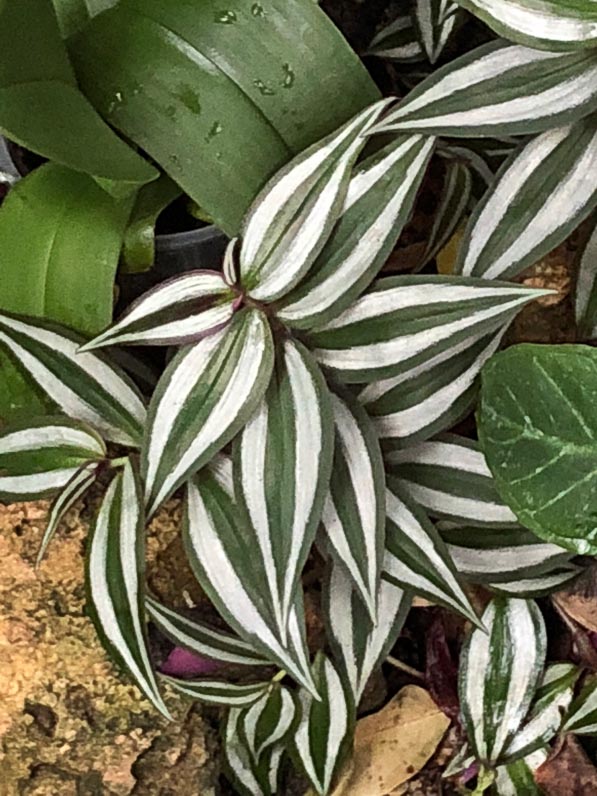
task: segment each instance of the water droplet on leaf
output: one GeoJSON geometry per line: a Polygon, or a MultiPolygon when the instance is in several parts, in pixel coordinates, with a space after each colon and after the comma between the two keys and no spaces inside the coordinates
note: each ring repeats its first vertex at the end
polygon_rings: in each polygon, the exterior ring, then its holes
{"type": "Polygon", "coordinates": [[[283,86],[284,88],[288,88],[292,87],[295,81],[295,73],[290,64],[286,63],[283,66],[284,73],[283,86]]]}
{"type": "Polygon", "coordinates": [[[231,10],[228,10],[217,13],[215,17],[215,22],[223,24],[234,24],[237,20],[237,16],[235,12],[231,10]]]}
{"type": "Polygon", "coordinates": [[[260,79],[254,79],[253,84],[257,87],[261,94],[266,96],[270,96],[275,94],[274,90],[270,87],[266,85],[264,81],[260,79]]]}

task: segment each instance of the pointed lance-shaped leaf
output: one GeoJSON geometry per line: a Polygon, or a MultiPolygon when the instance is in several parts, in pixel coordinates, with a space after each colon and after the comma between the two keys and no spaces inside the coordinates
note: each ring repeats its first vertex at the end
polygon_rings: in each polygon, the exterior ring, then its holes
{"type": "Polygon", "coordinates": [[[255,410],[269,383],[273,365],[273,345],[268,320],[259,310],[246,309],[236,314],[229,327],[179,352],[165,370],[150,404],[148,425],[142,453],[142,469],[146,486],[146,498],[149,516],[191,475],[202,467],[237,434],[255,410]]]}
{"type": "Polygon", "coordinates": [[[506,765],[501,765],[497,767],[494,787],[496,792],[496,796],[544,796],[544,792],[536,783],[534,772],[541,764],[545,762],[551,752],[551,748],[547,746],[533,753],[527,757],[506,765]]]}
{"type": "Polygon", "coordinates": [[[402,448],[452,427],[472,410],[479,388],[478,377],[484,365],[498,348],[505,330],[503,325],[498,331],[487,334],[475,334],[443,352],[399,375],[391,378],[373,382],[365,387],[359,397],[373,421],[378,435],[384,442],[384,448],[402,448]]]}
{"type": "Polygon", "coordinates": [[[54,495],[66,486],[82,467],[92,462],[98,462],[106,458],[106,448],[100,436],[86,424],[63,417],[49,417],[15,424],[0,433],[0,499],[13,501],[39,499],[54,495]]]}
{"type": "Polygon", "coordinates": [[[430,63],[434,64],[442,53],[450,36],[454,30],[459,17],[462,13],[456,3],[451,0],[415,0],[413,18],[416,32],[422,47],[430,63]]]}
{"type": "Polygon", "coordinates": [[[597,52],[561,53],[546,52],[498,41],[486,44],[452,61],[434,72],[414,89],[395,109],[391,111],[374,127],[372,132],[415,132],[454,137],[468,137],[500,135],[521,135],[540,132],[580,119],[597,108],[597,52]]]}
{"type": "Polygon", "coordinates": [[[200,656],[209,658],[213,660],[239,665],[260,666],[267,664],[266,658],[254,651],[250,645],[233,635],[213,628],[182,615],[175,611],[163,605],[154,598],[147,596],[146,601],[146,608],[148,616],[160,631],[173,643],[200,656]]]}
{"type": "Polygon", "coordinates": [[[146,419],[146,409],[137,389],[121,369],[99,354],[77,352],[86,339],[71,331],[45,321],[19,317],[3,313],[0,317],[0,343],[64,414],[90,424],[107,440],[127,446],[139,447],[146,419]]]}
{"type": "Polygon", "coordinates": [[[373,622],[351,578],[341,564],[333,563],[324,593],[324,606],[329,639],[334,653],[334,657],[351,689],[355,703],[360,701],[370,676],[381,663],[394,645],[401,631],[412,603],[412,594],[385,580],[381,581],[377,597],[377,613],[373,622]]]}
{"type": "Polygon", "coordinates": [[[370,290],[333,321],[309,333],[309,343],[320,363],[335,373],[345,382],[368,382],[398,375],[455,346],[476,333],[490,333],[513,316],[526,302],[548,293],[502,282],[489,282],[473,278],[419,275],[380,278],[370,290]]]}
{"type": "Polygon", "coordinates": [[[233,500],[231,476],[228,466],[215,473],[206,469],[188,483],[183,519],[183,539],[188,559],[195,575],[221,615],[240,637],[268,659],[287,671],[298,682],[315,692],[315,687],[308,667],[308,655],[304,648],[304,637],[289,626],[298,624],[295,607],[290,617],[288,633],[289,639],[285,646],[280,640],[276,621],[269,611],[263,592],[266,575],[259,561],[247,568],[247,563],[255,560],[255,539],[245,522],[245,517],[233,500]]]}
{"type": "Polygon", "coordinates": [[[269,682],[258,682],[250,684],[237,684],[222,680],[187,680],[169,676],[161,675],[161,679],[179,693],[203,703],[227,707],[234,707],[238,708],[249,706],[257,702],[267,691],[269,687],[269,682]]]}
{"type": "Polygon", "coordinates": [[[244,712],[240,729],[244,742],[255,762],[259,762],[265,752],[284,742],[295,721],[296,713],[296,704],[292,694],[288,689],[277,683],[273,683],[264,694],[244,712]]]}
{"type": "Polygon", "coordinates": [[[478,442],[452,434],[443,434],[436,438],[404,448],[386,449],[384,455],[385,461],[391,472],[416,501],[433,517],[475,526],[504,528],[519,525],[516,516],[500,498],[492,476],[478,442]]]}
{"type": "Polygon", "coordinates": [[[461,246],[458,270],[466,276],[475,276],[493,280],[511,278],[540,259],[567,238],[597,204],[597,186],[585,176],[597,170],[597,113],[572,126],[551,130],[535,138],[503,165],[496,182],[477,206],[468,224],[461,246]]]}
{"type": "Polygon", "coordinates": [[[597,11],[593,0],[582,0],[578,2],[567,0],[457,0],[459,4],[480,18],[501,36],[536,48],[550,50],[573,50],[579,48],[597,47],[597,11]]]}
{"type": "Polygon", "coordinates": [[[412,501],[393,480],[389,479],[386,497],[387,525],[386,551],[384,561],[384,577],[401,588],[411,590],[416,594],[428,598],[461,614],[478,626],[479,620],[459,581],[457,573],[446,546],[439,534],[423,510],[412,501]]]}
{"type": "Polygon", "coordinates": [[[562,732],[571,732],[582,735],[597,735],[597,680],[590,678],[584,686],[579,694],[571,705],[562,728],[562,732]]]}
{"type": "Polygon", "coordinates": [[[582,568],[569,563],[546,573],[506,581],[492,582],[484,582],[484,586],[494,593],[512,597],[517,597],[531,599],[548,596],[561,590],[570,585],[572,581],[582,573],[582,568]]]}
{"type": "Polygon", "coordinates": [[[580,334],[585,337],[593,339],[597,337],[597,211],[591,220],[588,232],[578,252],[577,265],[577,277],[575,295],[575,313],[577,326],[580,334]]]}
{"type": "Polygon", "coordinates": [[[411,13],[402,15],[379,31],[371,42],[365,54],[399,62],[414,62],[424,60],[425,55],[418,38],[411,13]]]}
{"type": "Polygon", "coordinates": [[[322,653],[318,653],[313,666],[313,675],[321,698],[320,702],[315,701],[310,693],[302,689],[299,694],[301,718],[293,738],[294,751],[304,771],[315,791],[319,796],[325,796],[330,793],[334,778],[349,750],[353,734],[355,719],[355,710],[352,698],[332,662],[322,653]]]}
{"type": "Polygon", "coordinates": [[[381,451],[375,430],[365,411],[345,394],[342,398],[333,394],[332,401],[336,438],[334,454],[334,461],[329,492],[326,498],[322,518],[327,546],[331,554],[345,566],[372,618],[377,615],[377,599],[381,577],[385,544],[385,476],[381,451]]]}
{"type": "Polygon", "coordinates": [[[334,449],[333,422],[329,392],[319,368],[308,351],[300,344],[288,338],[278,346],[272,379],[264,398],[239,437],[235,449],[235,489],[240,510],[246,513],[246,527],[254,538],[248,542],[252,557],[260,556],[259,570],[266,576],[262,587],[271,613],[275,618],[280,638],[285,641],[289,614],[294,602],[301,572],[316,534],[329,484],[334,449]]]}
{"type": "Polygon", "coordinates": [[[283,744],[279,744],[264,754],[259,762],[255,760],[247,746],[242,733],[243,718],[247,715],[248,708],[233,708],[229,712],[224,724],[223,741],[224,762],[227,776],[234,784],[237,792],[246,796],[274,796],[278,791],[278,784],[280,765],[285,750],[283,744]]]}
{"type": "Polygon", "coordinates": [[[307,277],[281,303],[277,315],[291,327],[306,329],[329,322],[349,306],[376,275],[393,249],[404,226],[410,216],[416,196],[434,146],[434,139],[420,136],[399,137],[358,166],[350,181],[342,213],[330,237],[307,277]]]}
{"type": "Polygon", "coordinates": [[[145,520],[140,481],[130,458],[110,484],[104,497],[91,534],[87,563],[88,606],[98,634],[106,648],[134,679],[145,695],[162,714],[169,718],[169,714],[160,694],[152,666],[148,647],[144,613],[145,607],[144,581],[145,543],[145,520]]]}
{"type": "Polygon", "coordinates": [[[289,292],[309,270],[320,252],[342,210],[352,168],[366,141],[365,134],[392,100],[385,99],[377,102],[364,110],[337,131],[300,154],[274,176],[255,200],[243,224],[240,263],[241,280],[251,297],[259,301],[272,302],[289,292]]]}
{"type": "Polygon", "coordinates": [[[220,329],[230,321],[234,312],[237,297],[218,272],[205,270],[188,272],[165,281],[136,300],[119,321],[82,347],[82,351],[117,345],[181,345],[196,341],[220,329]]]}
{"type": "Polygon", "coordinates": [[[482,617],[486,631],[475,628],[465,642],[461,656],[459,676],[459,688],[461,711],[469,742],[478,760],[489,765],[494,765],[515,736],[527,714],[543,673],[546,650],[546,634],[543,619],[537,605],[531,601],[496,597],[487,607],[482,617]]]}

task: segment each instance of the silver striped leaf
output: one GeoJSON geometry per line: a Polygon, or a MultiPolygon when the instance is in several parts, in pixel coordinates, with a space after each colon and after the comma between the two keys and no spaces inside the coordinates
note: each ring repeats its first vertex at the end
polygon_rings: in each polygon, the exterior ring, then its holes
{"type": "Polygon", "coordinates": [[[517,597],[530,599],[544,597],[559,591],[566,587],[582,573],[582,568],[569,564],[549,572],[528,577],[518,578],[508,581],[492,582],[483,584],[486,588],[495,593],[511,597],[517,597]]]}
{"type": "Polygon", "coordinates": [[[460,582],[456,569],[445,544],[436,529],[422,509],[390,479],[386,491],[387,533],[384,566],[384,577],[392,583],[447,607],[479,625],[479,620],[460,582]]]}
{"type": "Polygon", "coordinates": [[[377,33],[370,43],[365,55],[374,56],[388,60],[402,62],[415,62],[424,60],[425,54],[418,38],[412,15],[408,13],[400,16],[377,33]]]}
{"type": "Polygon", "coordinates": [[[216,680],[189,680],[161,675],[161,680],[170,686],[178,693],[205,704],[210,704],[225,707],[241,708],[250,706],[258,702],[269,689],[269,682],[258,682],[250,684],[239,684],[216,680]]]}
{"type": "Polygon", "coordinates": [[[182,647],[200,656],[209,658],[213,660],[239,665],[262,666],[267,664],[267,659],[253,650],[251,646],[232,634],[217,630],[168,608],[149,595],[146,599],[146,610],[149,618],[164,635],[177,646],[182,647]]]}
{"type": "Polygon", "coordinates": [[[142,468],[146,489],[146,500],[149,516],[191,475],[202,467],[237,434],[255,410],[266,390],[271,376],[274,356],[272,338],[267,318],[257,309],[245,309],[237,314],[228,327],[179,352],[165,370],[151,401],[147,429],[142,452],[142,468]]]}
{"type": "Polygon", "coordinates": [[[281,303],[277,315],[284,322],[293,328],[306,329],[329,322],[347,308],[376,275],[393,249],[404,226],[410,216],[417,193],[434,147],[435,139],[418,136],[398,136],[388,145],[357,167],[351,178],[341,215],[331,235],[307,277],[281,303]]]}
{"type": "Polygon", "coordinates": [[[282,744],[276,746],[265,754],[257,764],[246,745],[241,732],[243,718],[246,714],[247,708],[233,708],[229,712],[224,724],[223,741],[224,762],[227,776],[235,786],[236,791],[244,796],[275,796],[278,792],[278,786],[280,767],[285,750],[282,744]]]}
{"type": "Polygon", "coordinates": [[[500,35],[513,41],[517,41],[539,49],[554,50],[569,50],[588,47],[597,47],[597,11],[593,0],[580,0],[580,2],[570,2],[559,0],[458,0],[459,4],[480,18],[500,35]]]}
{"type": "Polygon", "coordinates": [[[132,462],[129,458],[122,469],[111,482],[105,494],[91,533],[88,552],[86,578],[88,590],[88,608],[103,645],[133,678],[145,695],[164,716],[171,718],[160,694],[149,653],[144,612],[145,606],[144,584],[145,540],[145,520],[140,481],[132,462]]]}
{"type": "Polygon", "coordinates": [[[592,676],[586,683],[572,704],[566,716],[564,724],[562,728],[562,732],[570,732],[582,735],[597,735],[597,680],[592,676]]]}
{"type": "Polygon", "coordinates": [[[597,114],[574,125],[550,130],[535,138],[504,164],[494,185],[477,206],[469,221],[461,246],[457,270],[466,276],[475,276],[493,280],[513,277],[548,253],[565,239],[597,205],[597,186],[585,176],[597,169],[597,114]]]}
{"type": "Polygon", "coordinates": [[[380,584],[385,542],[385,478],[382,454],[374,428],[365,411],[347,396],[332,395],[332,404],[336,437],[332,475],[321,519],[325,532],[326,545],[330,552],[347,570],[372,618],[377,616],[377,598],[380,584]]]}
{"type": "Polygon", "coordinates": [[[537,605],[531,601],[498,597],[489,603],[482,618],[486,631],[475,628],[466,640],[461,653],[459,676],[459,689],[461,712],[469,742],[478,760],[486,765],[493,766],[511,743],[526,717],[543,673],[546,650],[546,634],[543,619],[537,605]]]}
{"type": "Polygon", "coordinates": [[[264,398],[246,425],[235,446],[234,463],[235,490],[240,509],[246,516],[245,525],[248,531],[247,544],[251,557],[260,559],[254,566],[264,575],[263,589],[269,612],[275,619],[279,637],[285,644],[289,614],[295,602],[300,576],[317,531],[330,481],[334,447],[333,419],[329,391],[319,368],[308,351],[299,343],[287,338],[277,348],[273,376],[264,398]]]}
{"type": "Polygon", "coordinates": [[[39,319],[29,319],[2,313],[0,317],[0,343],[37,384],[62,413],[91,425],[108,441],[131,447],[139,447],[146,420],[146,408],[136,388],[122,370],[100,354],[78,352],[85,339],[69,330],[39,319]]]}
{"type": "Polygon", "coordinates": [[[238,297],[229,287],[221,274],[215,271],[199,270],[185,273],[163,282],[137,299],[117,322],[81,348],[82,352],[115,345],[182,345],[196,341],[224,327],[232,317],[238,297]]]}
{"type": "Polygon", "coordinates": [[[264,302],[271,302],[287,294],[307,273],[320,253],[342,210],[353,165],[367,140],[365,134],[392,100],[384,99],[368,107],[338,130],[298,155],[272,178],[255,200],[243,222],[242,241],[239,258],[241,281],[247,292],[253,299],[264,302]]]}
{"type": "Polygon", "coordinates": [[[341,564],[333,563],[324,593],[324,607],[329,639],[334,653],[334,657],[350,687],[355,703],[359,703],[370,676],[383,661],[398,639],[412,603],[412,595],[385,580],[381,581],[377,597],[377,611],[373,622],[351,579],[341,564]]]}
{"type": "Polygon", "coordinates": [[[274,747],[284,743],[295,721],[297,710],[295,701],[291,692],[283,686],[274,682],[243,714],[240,731],[245,744],[256,765],[262,759],[263,755],[274,747]]]}
{"type": "Polygon", "coordinates": [[[575,313],[578,330],[581,336],[592,339],[597,338],[597,211],[591,220],[588,233],[579,250],[577,264],[577,277],[575,293],[575,313]]]}
{"type": "Polygon", "coordinates": [[[268,580],[259,558],[256,561],[254,535],[246,524],[244,515],[234,501],[231,470],[227,463],[218,471],[204,470],[187,484],[183,521],[183,539],[188,559],[195,575],[221,615],[235,632],[256,651],[288,672],[297,682],[316,693],[309,667],[309,660],[304,637],[304,620],[300,611],[301,597],[299,596],[289,618],[286,644],[280,640],[276,619],[271,613],[264,592],[268,580]],[[252,566],[247,568],[247,562],[252,562],[252,566]]]}
{"type": "Polygon", "coordinates": [[[389,470],[409,493],[432,517],[475,526],[505,528],[519,525],[516,516],[501,499],[479,443],[453,434],[443,434],[434,439],[418,443],[411,446],[384,449],[384,459],[389,470]]]}
{"type": "Polygon", "coordinates": [[[456,776],[463,773],[475,763],[475,759],[474,755],[470,753],[469,743],[465,742],[464,743],[447,764],[442,774],[442,778],[448,778],[456,776]]]}
{"type": "Polygon", "coordinates": [[[0,433],[0,499],[14,501],[39,499],[52,496],[67,486],[81,468],[88,464],[105,460],[106,448],[102,439],[93,429],[82,423],[63,417],[49,417],[13,425],[0,433]]]}
{"type": "Polygon", "coordinates": [[[383,278],[374,283],[373,287],[333,321],[309,333],[309,343],[317,360],[345,382],[368,382],[398,375],[457,345],[475,334],[489,333],[512,318],[525,303],[552,291],[536,290],[501,282],[488,282],[481,279],[449,276],[408,275],[383,278]]]}
{"type": "Polygon", "coordinates": [[[456,24],[462,13],[458,5],[452,0],[415,0],[413,18],[417,34],[422,48],[431,64],[435,63],[441,55],[451,35],[456,28],[456,24]]]}
{"type": "Polygon", "coordinates": [[[330,793],[335,778],[351,746],[356,715],[352,697],[332,662],[319,652],[313,665],[313,676],[321,697],[320,701],[316,701],[311,694],[303,689],[298,693],[301,710],[301,717],[293,738],[294,751],[315,792],[320,796],[325,796],[330,793]]]}
{"type": "Polygon", "coordinates": [[[563,721],[563,717],[571,704],[574,694],[574,688],[580,674],[580,669],[573,664],[559,663],[548,666],[535,696],[534,701],[526,720],[502,754],[500,762],[509,764],[514,761],[526,757],[549,743],[559,731],[563,721]]]}
{"type": "Polygon", "coordinates": [[[374,127],[372,132],[414,132],[456,137],[468,137],[538,133],[580,119],[597,108],[597,52],[562,53],[546,52],[507,42],[498,41],[485,44],[436,70],[412,91],[374,127]]]}
{"type": "Polygon", "coordinates": [[[479,375],[484,364],[498,349],[505,330],[503,326],[499,330],[488,335],[476,334],[447,350],[398,376],[373,382],[365,387],[359,397],[372,420],[385,448],[403,448],[452,427],[470,412],[474,405],[479,389],[479,375]]]}
{"type": "Polygon", "coordinates": [[[508,765],[498,766],[496,770],[495,789],[497,796],[544,796],[544,792],[536,783],[534,772],[540,765],[546,761],[551,750],[548,746],[533,753],[526,758],[520,759],[508,765]]]}

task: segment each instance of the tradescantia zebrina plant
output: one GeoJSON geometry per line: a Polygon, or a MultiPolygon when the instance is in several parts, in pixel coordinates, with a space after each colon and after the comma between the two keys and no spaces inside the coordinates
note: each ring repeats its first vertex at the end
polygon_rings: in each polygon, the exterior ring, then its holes
{"type": "MultiPolygon", "coordinates": [[[[299,155],[264,188],[249,210],[238,239],[231,242],[221,272],[192,272],[166,283],[139,299],[115,325],[90,342],[51,324],[7,314],[0,315],[0,343],[55,404],[57,416],[4,431],[0,438],[0,497],[14,500],[55,495],[41,556],[66,510],[93,482],[108,483],[88,545],[87,579],[90,611],[103,642],[162,714],[169,715],[146,639],[148,619],[176,644],[202,655],[255,669],[250,683],[164,678],[171,687],[198,700],[231,707],[224,729],[226,765],[240,793],[275,794],[286,757],[293,757],[319,794],[329,793],[351,742],[356,707],[369,676],[395,643],[414,592],[449,608],[480,626],[450,552],[467,555],[428,515],[476,526],[484,503],[498,502],[482,454],[458,438],[427,440],[453,426],[473,405],[480,371],[521,306],[547,292],[472,276],[413,275],[375,279],[408,218],[435,144],[434,137],[407,133],[378,148],[368,138],[390,101],[372,105],[333,134],[299,155]],[[230,630],[221,632],[172,611],[146,592],[143,575],[145,523],[178,488],[184,487],[183,540],[191,568],[230,630]],[[327,563],[324,605],[330,645],[312,660],[306,639],[301,573],[315,544],[327,563]],[[106,349],[123,345],[179,345],[148,403],[106,349]],[[446,509],[425,490],[425,474],[416,464],[442,470],[436,484],[446,495],[446,509]],[[463,454],[473,478],[461,480],[440,446],[463,454]]],[[[543,567],[533,568],[533,543],[524,537],[517,551],[525,563],[491,575],[506,591],[525,575],[538,590],[548,576],[572,577],[569,556],[554,544],[540,551],[543,567]]],[[[495,507],[496,526],[517,524],[504,505],[495,507]]],[[[486,579],[486,573],[470,567],[466,577],[486,579]]],[[[489,557],[512,558],[510,546],[489,557]]]]}

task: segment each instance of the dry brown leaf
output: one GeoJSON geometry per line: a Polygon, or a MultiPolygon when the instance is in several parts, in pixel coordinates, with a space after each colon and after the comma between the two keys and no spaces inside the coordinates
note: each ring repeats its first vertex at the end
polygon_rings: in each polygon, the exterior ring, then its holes
{"type": "Polygon", "coordinates": [[[562,744],[543,765],[539,767],[535,773],[536,782],[542,789],[546,796],[588,796],[594,796],[597,792],[597,770],[587,756],[579,742],[574,737],[569,735],[562,744]]]}
{"type": "Polygon", "coordinates": [[[385,796],[418,773],[432,756],[450,723],[425,690],[417,686],[410,685],[403,688],[381,711],[361,719],[356,726],[353,758],[332,796],[385,796]]]}
{"type": "Polygon", "coordinates": [[[597,632],[597,569],[596,565],[590,565],[580,577],[576,579],[570,587],[555,594],[553,598],[556,603],[567,615],[586,629],[593,632],[597,632]]]}

